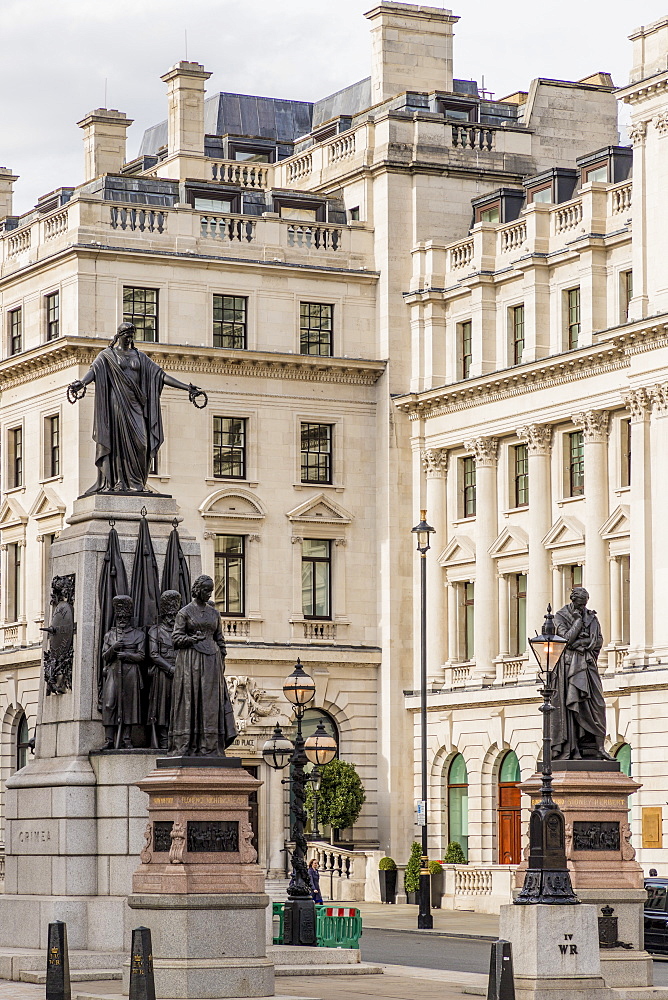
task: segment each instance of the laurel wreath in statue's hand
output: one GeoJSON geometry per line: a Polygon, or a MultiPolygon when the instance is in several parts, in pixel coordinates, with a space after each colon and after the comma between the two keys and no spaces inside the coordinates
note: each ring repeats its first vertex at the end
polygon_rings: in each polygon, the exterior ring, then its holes
{"type": "Polygon", "coordinates": [[[70,403],[73,404],[84,397],[86,393],[86,385],[80,380],[76,380],[67,387],[67,398],[70,403]]]}
{"type": "Polygon", "coordinates": [[[193,384],[189,384],[189,401],[197,408],[205,408],[208,404],[208,397],[206,392],[193,384]],[[197,401],[198,397],[203,397],[203,402],[199,403],[197,401]]]}

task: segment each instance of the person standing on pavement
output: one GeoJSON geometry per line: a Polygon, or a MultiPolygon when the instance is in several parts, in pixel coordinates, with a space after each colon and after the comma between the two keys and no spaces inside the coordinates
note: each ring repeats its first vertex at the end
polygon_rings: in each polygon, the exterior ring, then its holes
{"type": "Polygon", "coordinates": [[[320,890],[320,880],[319,865],[317,860],[310,860],[308,867],[308,871],[312,895],[315,903],[322,904],[323,902],[322,896],[320,890]]]}

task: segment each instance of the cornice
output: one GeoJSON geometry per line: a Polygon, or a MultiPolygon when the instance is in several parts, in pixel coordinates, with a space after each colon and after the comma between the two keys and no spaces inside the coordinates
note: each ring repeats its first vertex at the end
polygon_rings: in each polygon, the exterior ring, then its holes
{"type": "MultiPolygon", "coordinates": [[[[226,351],[218,349],[166,344],[141,344],[139,348],[167,371],[173,371],[232,376],[248,376],[359,385],[373,385],[385,371],[386,362],[373,360],[330,358],[256,351],[226,351]]],[[[79,365],[88,365],[109,342],[107,338],[89,337],[64,337],[0,362],[0,390],[14,388],[40,377],[79,365]]]]}
{"type": "Polygon", "coordinates": [[[405,394],[394,398],[395,406],[414,420],[455,412],[539,390],[558,386],[603,373],[629,368],[632,355],[668,346],[668,316],[657,322],[655,317],[651,325],[643,321],[614,335],[606,334],[605,340],[590,347],[504,370],[493,374],[419,393],[405,394]]]}

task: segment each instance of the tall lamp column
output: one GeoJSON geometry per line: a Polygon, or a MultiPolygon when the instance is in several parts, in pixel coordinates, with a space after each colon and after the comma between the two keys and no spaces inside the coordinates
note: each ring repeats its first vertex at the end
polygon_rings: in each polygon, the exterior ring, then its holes
{"type": "Polygon", "coordinates": [[[428,786],[427,763],[427,640],[426,617],[426,554],[430,547],[429,537],[436,530],[426,522],[426,510],[422,510],[419,524],[412,528],[412,532],[417,538],[417,550],[420,555],[420,703],[421,737],[421,803],[420,818],[422,826],[422,848],[419,895],[418,929],[433,929],[433,917],[431,913],[431,891],[428,852],[428,786]]]}
{"type": "Polygon", "coordinates": [[[565,851],[565,823],[563,814],[552,798],[552,757],[551,714],[554,710],[552,699],[556,692],[556,671],[567,644],[565,639],[557,635],[549,603],[541,634],[528,639],[539,666],[540,693],[544,701],[539,710],[543,713],[543,737],[541,797],[532,810],[529,827],[530,853],[522,890],[513,902],[517,904],[573,904],[579,902],[572,889],[565,851]]]}
{"type": "Polygon", "coordinates": [[[336,741],[328,735],[321,723],[313,735],[304,740],[302,729],[302,721],[306,707],[315,696],[315,682],[304,670],[299,659],[293,671],[282,685],[285,698],[294,706],[297,729],[294,743],[287,739],[277,724],[272,736],[264,745],[262,752],[265,760],[273,769],[280,770],[292,764],[290,777],[283,782],[292,785],[291,808],[291,835],[294,845],[291,858],[292,870],[287,893],[289,898],[284,907],[284,944],[297,945],[316,945],[315,911],[306,861],[307,843],[304,832],[307,817],[305,809],[306,785],[309,780],[304,768],[309,762],[317,766],[327,763],[336,755],[336,741]]]}

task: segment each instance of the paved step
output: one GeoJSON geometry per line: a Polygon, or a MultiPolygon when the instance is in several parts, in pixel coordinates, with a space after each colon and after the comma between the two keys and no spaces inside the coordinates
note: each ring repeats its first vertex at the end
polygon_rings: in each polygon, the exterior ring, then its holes
{"type": "MultiPolygon", "coordinates": [[[[108,969],[72,969],[70,972],[70,978],[71,982],[84,982],[118,980],[122,980],[122,973],[120,970],[108,969]]],[[[46,970],[37,971],[21,970],[19,981],[28,983],[41,984],[46,984],[46,970]]]]}
{"type": "Polygon", "coordinates": [[[351,949],[277,945],[267,946],[267,956],[278,966],[343,965],[347,967],[360,963],[360,949],[351,949]]]}
{"type": "Polygon", "coordinates": [[[292,965],[276,966],[275,973],[276,977],[287,976],[312,976],[321,975],[326,976],[339,975],[372,975],[383,974],[383,966],[362,963],[351,965],[314,964],[306,965],[292,965]]]}

